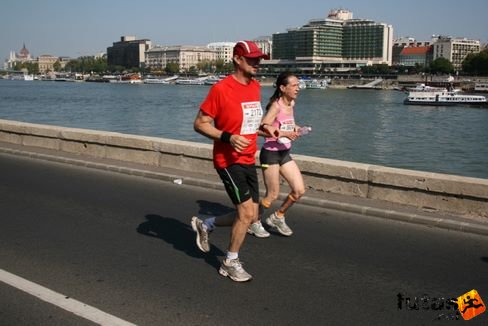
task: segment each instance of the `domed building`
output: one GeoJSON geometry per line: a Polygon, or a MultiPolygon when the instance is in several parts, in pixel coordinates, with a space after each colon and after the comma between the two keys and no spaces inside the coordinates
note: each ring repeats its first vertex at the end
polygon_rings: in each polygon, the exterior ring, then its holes
{"type": "Polygon", "coordinates": [[[24,61],[31,60],[31,57],[30,53],[26,47],[25,48],[25,43],[24,43],[22,48],[17,56],[17,59],[21,61],[24,61]]]}
{"type": "Polygon", "coordinates": [[[14,51],[10,51],[9,59],[5,60],[4,67],[4,69],[13,69],[16,65],[18,63],[31,62],[35,60],[36,59],[33,59],[29,51],[26,47],[24,43],[22,48],[18,54],[14,51]]]}

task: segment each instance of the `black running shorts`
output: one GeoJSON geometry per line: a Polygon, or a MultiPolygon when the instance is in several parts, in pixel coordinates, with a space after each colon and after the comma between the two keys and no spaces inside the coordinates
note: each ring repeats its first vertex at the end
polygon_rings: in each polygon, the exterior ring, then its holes
{"type": "Polygon", "coordinates": [[[290,154],[290,150],[272,151],[262,148],[260,154],[260,164],[263,165],[268,165],[279,164],[280,166],[290,161],[292,161],[292,158],[290,154]]]}
{"type": "Polygon", "coordinates": [[[255,204],[259,202],[259,184],[255,165],[235,164],[223,169],[217,169],[217,173],[218,173],[232,202],[236,205],[240,204],[251,198],[255,204]]]}

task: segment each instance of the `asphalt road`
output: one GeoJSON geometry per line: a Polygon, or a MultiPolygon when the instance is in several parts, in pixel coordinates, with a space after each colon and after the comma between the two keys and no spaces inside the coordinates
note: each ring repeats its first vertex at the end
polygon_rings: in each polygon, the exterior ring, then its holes
{"type": "MultiPolygon", "coordinates": [[[[232,207],[224,192],[212,190],[4,154],[0,154],[0,269],[18,276],[137,325],[451,325],[464,321],[447,319],[454,312],[446,309],[433,310],[431,305],[443,298],[455,298],[474,288],[488,304],[488,237],[298,205],[294,206],[287,217],[294,234],[290,239],[274,233],[269,239],[259,239],[248,236],[240,255],[247,271],[254,276],[253,281],[241,284],[219,275],[217,271],[227,246],[230,228],[220,228],[211,234],[212,251],[208,254],[201,253],[194,243],[194,234],[189,224],[192,214],[207,215],[225,213],[232,207]],[[402,310],[398,305],[398,293],[402,294],[402,310]],[[413,309],[416,296],[420,309],[413,309]]],[[[0,325],[94,325],[91,322],[0,281],[0,325]]],[[[488,325],[488,311],[471,320],[468,325],[488,325]]]]}

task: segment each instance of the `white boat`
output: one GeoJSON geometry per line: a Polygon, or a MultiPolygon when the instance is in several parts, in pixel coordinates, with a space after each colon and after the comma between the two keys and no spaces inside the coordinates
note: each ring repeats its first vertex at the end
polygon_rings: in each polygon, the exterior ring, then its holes
{"type": "Polygon", "coordinates": [[[143,80],[143,83],[148,84],[169,84],[170,82],[165,79],[153,78],[147,78],[143,80]]]}
{"type": "Polygon", "coordinates": [[[372,81],[366,84],[356,85],[351,85],[346,87],[349,89],[371,89],[380,90],[383,88],[380,86],[376,86],[384,81],[383,80],[382,78],[377,78],[372,81]]]}
{"type": "Polygon", "coordinates": [[[169,84],[179,78],[179,76],[178,75],[174,75],[170,77],[162,78],[148,77],[143,80],[144,83],[149,84],[169,84]]]}
{"type": "Polygon", "coordinates": [[[207,85],[213,85],[222,80],[222,79],[224,79],[219,76],[210,76],[204,80],[204,84],[207,85]]]}
{"type": "Polygon", "coordinates": [[[418,84],[414,87],[408,88],[406,88],[407,91],[426,92],[454,92],[459,93],[463,91],[461,89],[453,88],[452,83],[448,88],[444,87],[439,87],[431,86],[423,84],[418,84]]]}
{"type": "Polygon", "coordinates": [[[426,91],[424,92],[441,91],[448,91],[447,88],[443,87],[437,87],[431,86],[421,83],[422,84],[418,84],[414,87],[410,87],[405,89],[408,91],[414,91],[419,92],[426,91]]]}
{"type": "Polygon", "coordinates": [[[176,79],[175,84],[182,85],[204,85],[207,78],[205,77],[201,78],[191,79],[176,79]]]}
{"type": "Polygon", "coordinates": [[[12,80],[16,80],[33,81],[34,79],[34,75],[30,74],[18,73],[12,73],[14,74],[10,74],[8,79],[12,80]]]}
{"type": "Polygon", "coordinates": [[[404,104],[411,105],[419,105],[442,106],[465,105],[473,105],[484,106],[488,104],[486,97],[480,95],[460,94],[460,92],[454,91],[410,91],[407,97],[404,101],[404,104]]]}
{"type": "Polygon", "coordinates": [[[474,90],[474,91],[479,92],[488,92],[488,82],[477,82],[479,83],[475,83],[474,90]]]}
{"type": "Polygon", "coordinates": [[[326,89],[328,85],[326,80],[325,79],[321,80],[316,79],[313,79],[309,80],[305,80],[305,88],[308,89],[326,89]]]}
{"type": "Polygon", "coordinates": [[[138,74],[125,74],[127,75],[120,76],[116,79],[109,79],[109,82],[112,83],[134,84],[141,84],[142,82],[141,76],[138,74]]]}

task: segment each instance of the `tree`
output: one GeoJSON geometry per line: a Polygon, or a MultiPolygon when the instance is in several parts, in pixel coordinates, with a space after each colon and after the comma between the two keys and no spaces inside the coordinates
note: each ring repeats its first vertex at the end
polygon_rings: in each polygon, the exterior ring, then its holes
{"type": "Polygon", "coordinates": [[[179,73],[180,69],[180,68],[178,64],[173,62],[168,62],[164,70],[168,74],[174,74],[179,73]]]}
{"type": "Polygon", "coordinates": [[[368,66],[364,66],[359,69],[361,69],[361,73],[365,74],[382,75],[390,73],[390,67],[386,64],[373,64],[375,65],[368,66]]]}
{"type": "Polygon", "coordinates": [[[109,69],[106,56],[100,57],[101,58],[96,58],[92,56],[84,56],[74,60],[69,61],[65,67],[66,71],[86,73],[84,72],[91,72],[102,73],[108,71],[109,69]]]}
{"type": "Polygon", "coordinates": [[[488,49],[476,54],[469,54],[462,63],[462,68],[463,72],[470,74],[476,75],[480,75],[484,76],[488,75],[488,49]]]}
{"type": "Polygon", "coordinates": [[[207,60],[203,60],[196,64],[198,65],[197,66],[198,70],[206,73],[210,73],[214,71],[215,64],[213,61],[207,60]]]}
{"type": "Polygon", "coordinates": [[[61,65],[58,59],[53,65],[53,67],[54,71],[58,71],[58,73],[61,69],[61,65]]]}
{"type": "Polygon", "coordinates": [[[454,68],[452,64],[448,59],[442,57],[436,58],[438,59],[433,60],[431,64],[430,65],[430,71],[435,74],[435,73],[448,74],[453,72],[454,68]]]}
{"type": "Polygon", "coordinates": [[[188,70],[187,72],[191,75],[196,75],[198,74],[198,70],[197,67],[193,66],[191,66],[188,70]]]}
{"type": "Polygon", "coordinates": [[[17,63],[13,68],[14,70],[18,70],[19,71],[23,69],[27,69],[28,73],[31,74],[38,74],[39,72],[39,66],[37,62],[24,62],[20,63],[17,63]]]}
{"type": "Polygon", "coordinates": [[[223,59],[217,59],[215,62],[215,73],[221,73],[225,71],[225,64],[223,59]]]}

